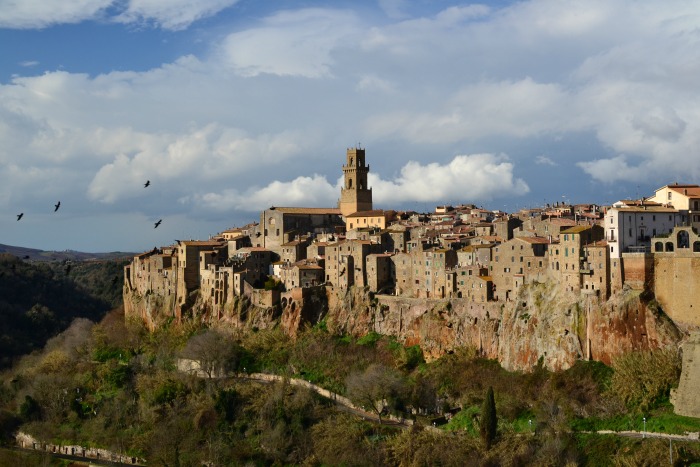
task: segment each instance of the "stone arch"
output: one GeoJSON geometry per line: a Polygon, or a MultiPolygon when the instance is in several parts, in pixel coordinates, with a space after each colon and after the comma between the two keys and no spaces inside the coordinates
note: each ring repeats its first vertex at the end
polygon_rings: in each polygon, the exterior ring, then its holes
{"type": "Polygon", "coordinates": [[[663,242],[655,242],[654,251],[657,252],[663,252],[663,242]]]}
{"type": "Polygon", "coordinates": [[[283,309],[287,307],[288,303],[287,297],[283,297],[281,300],[281,305],[283,309]]]}
{"type": "Polygon", "coordinates": [[[665,248],[666,247],[665,251],[669,252],[673,252],[674,250],[674,246],[673,242],[666,242],[665,248]]]}
{"type": "Polygon", "coordinates": [[[677,234],[677,246],[679,249],[682,248],[689,248],[689,235],[687,230],[680,230],[677,234]]]}

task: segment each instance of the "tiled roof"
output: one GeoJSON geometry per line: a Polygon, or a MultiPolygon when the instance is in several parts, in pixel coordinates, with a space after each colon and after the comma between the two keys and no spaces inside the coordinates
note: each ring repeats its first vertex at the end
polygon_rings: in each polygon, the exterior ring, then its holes
{"type": "Polygon", "coordinates": [[[560,231],[561,234],[576,234],[588,230],[592,228],[592,226],[588,225],[578,225],[573,227],[565,229],[560,231]]]}
{"type": "Polygon", "coordinates": [[[517,237],[514,239],[519,240],[533,244],[548,244],[551,242],[545,237],[517,237]]]}
{"type": "Polygon", "coordinates": [[[395,211],[373,210],[367,211],[358,211],[348,215],[347,218],[354,217],[352,218],[359,217],[373,217],[386,216],[390,216],[395,213],[395,211]]]}
{"type": "Polygon", "coordinates": [[[278,211],[283,213],[296,214],[332,214],[339,215],[341,214],[340,209],[336,208],[320,208],[298,207],[273,207],[268,209],[278,211]]]}

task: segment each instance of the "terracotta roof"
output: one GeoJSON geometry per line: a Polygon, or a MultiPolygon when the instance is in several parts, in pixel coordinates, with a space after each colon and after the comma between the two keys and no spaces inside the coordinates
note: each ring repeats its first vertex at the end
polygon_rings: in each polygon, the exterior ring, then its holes
{"type": "Polygon", "coordinates": [[[671,190],[685,196],[694,197],[700,197],[700,186],[694,185],[680,185],[676,186],[674,185],[667,187],[671,190]]]}
{"type": "Polygon", "coordinates": [[[180,241],[180,244],[183,244],[187,246],[224,246],[226,242],[218,241],[212,241],[208,240],[204,241],[196,240],[190,240],[186,241],[180,241]]]}
{"type": "Polygon", "coordinates": [[[560,231],[561,234],[576,234],[590,229],[593,227],[590,225],[578,225],[573,227],[565,229],[560,231]]]}
{"type": "Polygon", "coordinates": [[[515,240],[520,240],[528,243],[535,244],[548,244],[551,242],[545,237],[516,237],[515,240]]]}
{"type": "Polygon", "coordinates": [[[643,206],[623,206],[610,209],[616,209],[620,211],[629,212],[638,212],[642,213],[647,212],[676,213],[679,211],[678,210],[670,207],[666,207],[657,205],[652,206],[648,205],[643,206]]]}
{"type": "Polygon", "coordinates": [[[358,211],[348,215],[346,217],[350,218],[351,217],[371,217],[386,216],[390,216],[395,213],[395,211],[373,210],[367,211],[358,211]]]}
{"type": "Polygon", "coordinates": [[[278,211],[283,213],[296,214],[332,214],[339,215],[341,214],[340,209],[336,208],[320,208],[298,207],[272,207],[267,210],[273,210],[278,211]]]}

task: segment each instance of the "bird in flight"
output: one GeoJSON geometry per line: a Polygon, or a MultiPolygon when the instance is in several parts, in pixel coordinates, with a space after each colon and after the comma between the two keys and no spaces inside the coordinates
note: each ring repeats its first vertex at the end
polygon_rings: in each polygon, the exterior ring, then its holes
{"type": "Polygon", "coordinates": [[[24,213],[21,213],[17,215],[17,221],[18,221],[23,217],[24,213]]]}
{"type": "Polygon", "coordinates": [[[155,223],[154,228],[158,228],[159,224],[160,225],[162,221],[162,219],[160,219],[155,223]]]}
{"type": "Polygon", "coordinates": [[[61,203],[59,200],[56,205],[55,203],[55,207],[54,212],[56,212],[60,207],[61,203]]]}
{"type": "Polygon", "coordinates": [[[150,184],[150,180],[147,180],[144,185],[144,187],[148,187],[150,184]]]}

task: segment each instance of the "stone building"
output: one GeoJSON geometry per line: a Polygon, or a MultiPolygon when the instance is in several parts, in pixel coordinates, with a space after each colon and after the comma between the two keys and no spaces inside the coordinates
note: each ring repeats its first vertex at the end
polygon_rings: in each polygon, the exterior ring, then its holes
{"type": "Polygon", "coordinates": [[[365,165],[365,150],[358,148],[348,148],[346,155],[346,163],[342,168],[344,177],[344,181],[338,206],[340,213],[345,217],[350,215],[359,211],[373,211],[372,198],[372,190],[368,185],[367,177],[370,169],[369,165],[365,165]]]}
{"type": "Polygon", "coordinates": [[[660,235],[670,233],[676,225],[685,225],[685,216],[673,208],[662,206],[656,203],[631,201],[627,200],[615,203],[605,214],[604,226],[609,247],[611,259],[620,259],[623,253],[631,253],[650,252],[651,238],[660,235]]]}
{"type": "Polygon", "coordinates": [[[561,231],[558,244],[548,251],[550,277],[562,283],[567,291],[580,292],[584,282],[584,276],[590,274],[592,270],[586,262],[586,246],[600,240],[604,237],[604,229],[597,225],[578,225],[561,231]]]}
{"type": "Polygon", "coordinates": [[[308,208],[286,207],[272,207],[261,212],[258,230],[252,238],[254,246],[265,248],[281,255],[282,245],[300,238],[308,234],[313,236],[344,231],[344,222],[340,214],[340,210],[336,208],[308,208]]]}
{"type": "Polygon", "coordinates": [[[544,281],[547,274],[547,253],[549,242],[548,238],[538,237],[516,237],[495,247],[492,252],[493,257],[490,267],[495,289],[495,298],[509,301],[523,284],[534,280],[539,281],[544,281]]]}
{"type": "Polygon", "coordinates": [[[700,260],[700,236],[694,228],[687,226],[678,226],[667,236],[660,236],[652,238],[653,250],[653,281],[655,296],[668,316],[682,326],[700,326],[700,260]]]}
{"type": "Polygon", "coordinates": [[[333,286],[344,289],[354,285],[360,287],[367,285],[366,264],[366,259],[369,254],[374,253],[381,253],[379,245],[366,240],[345,240],[334,244],[330,244],[326,248],[325,264],[326,282],[333,286]]]}
{"type": "Polygon", "coordinates": [[[324,268],[314,261],[306,260],[302,260],[297,262],[283,265],[280,270],[280,279],[286,290],[291,290],[298,287],[313,287],[324,283],[324,268]]]}

